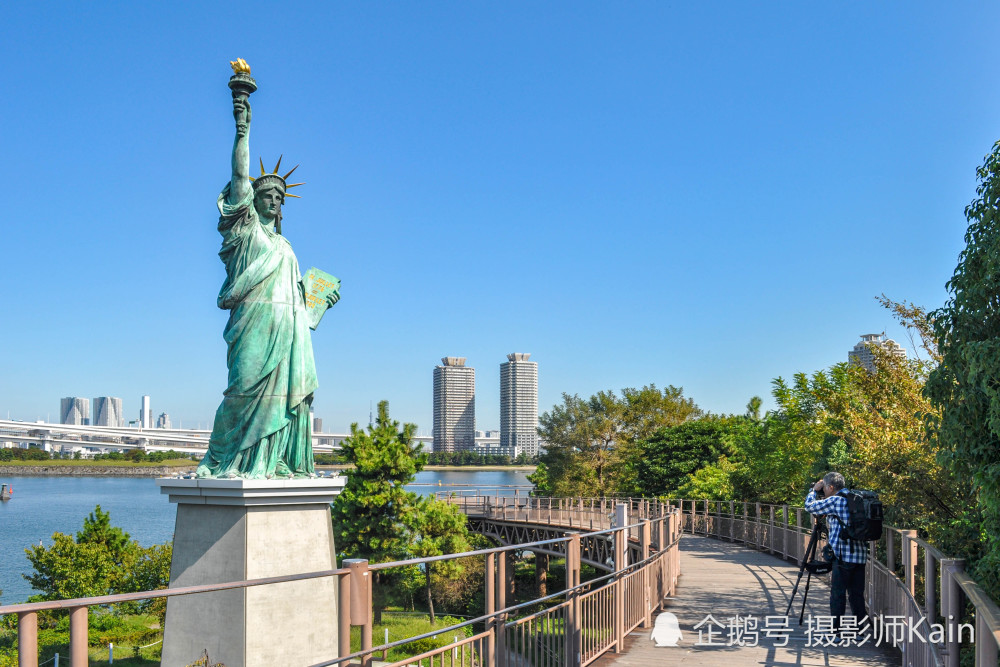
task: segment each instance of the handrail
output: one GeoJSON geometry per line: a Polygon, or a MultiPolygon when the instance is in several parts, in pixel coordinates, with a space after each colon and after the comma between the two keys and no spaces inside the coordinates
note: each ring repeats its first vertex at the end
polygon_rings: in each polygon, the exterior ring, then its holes
{"type": "Polygon", "coordinates": [[[451,652],[453,663],[460,652],[464,663],[487,665],[507,664],[505,656],[517,653],[518,646],[528,646],[545,657],[541,665],[587,665],[610,648],[622,649],[626,634],[639,625],[649,626],[652,613],[674,592],[679,574],[680,510],[655,500],[632,499],[622,502],[606,499],[549,499],[519,496],[451,496],[465,507],[488,508],[510,521],[566,531],[561,537],[453,554],[374,564],[363,561],[347,561],[338,569],[240,581],[73,599],[0,606],[0,615],[18,615],[19,665],[38,665],[37,628],[39,612],[68,609],[71,615],[70,650],[72,656],[86,656],[88,607],[329,577],[338,577],[338,612],[341,619],[338,657],[319,665],[342,665],[357,658],[367,667],[375,654],[425,638],[483,623],[486,630],[456,643],[420,654],[425,659],[451,652]],[[455,559],[484,557],[486,566],[486,613],[449,627],[378,646],[372,646],[372,572],[455,559]],[[566,557],[567,585],[564,590],[519,604],[506,596],[511,552],[525,550],[552,554],[551,545],[562,544],[559,555],[566,557]],[[580,582],[580,568],[587,542],[614,546],[613,572],[586,582],[580,582]],[[362,626],[362,650],[350,652],[350,625],[362,626]],[[547,521],[532,521],[526,506],[537,508],[546,505],[547,521]],[[557,604],[514,620],[519,612],[553,600],[557,604]],[[639,595],[639,617],[635,617],[635,603],[625,608],[626,585],[632,596],[639,595]],[[588,629],[586,657],[583,648],[583,627],[588,629]],[[367,598],[351,602],[352,590],[367,598]],[[591,597],[595,591],[611,591],[599,599],[591,597]],[[597,530],[583,530],[597,519],[597,530]],[[592,630],[603,622],[598,633],[592,630]],[[633,562],[629,562],[630,542],[633,562]]]}
{"type": "MultiPolygon", "coordinates": [[[[883,535],[872,551],[872,566],[866,569],[866,599],[870,613],[885,616],[902,616],[917,622],[922,616],[928,625],[940,620],[947,631],[941,643],[920,640],[907,633],[900,647],[905,665],[959,667],[962,647],[957,638],[963,626],[967,601],[972,605],[975,628],[973,646],[976,667],[996,667],[1000,643],[1000,609],[964,571],[964,560],[951,558],[916,535],[916,531],[884,526],[883,535]],[[885,553],[880,561],[878,553],[885,553]]],[[[667,501],[680,507],[683,517],[682,526],[685,531],[740,543],[786,559],[799,560],[804,557],[810,527],[803,523],[804,508],[785,505],[697,499],[673,499],[667,501]],[[794,526],[789,520],[795,514],[794,526]],[[779,514],[783,521],[775,521],[779,514]]]]}

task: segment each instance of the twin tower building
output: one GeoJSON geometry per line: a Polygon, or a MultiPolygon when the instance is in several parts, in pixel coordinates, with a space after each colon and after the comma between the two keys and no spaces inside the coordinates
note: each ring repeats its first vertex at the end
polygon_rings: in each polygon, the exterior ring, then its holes
{"type": "MultiPolygon", "coordinates": [[[[475,369],[467,366],[465,357],[445,357],[434,370],[433,451],[438,452],[476,451],[475,394],[475,369]]],[[[497,453],[515,458],[522,453],[532,458],[539,454],[538,434],[538,379],[537,362],[528,361],[531,355],[527,353],[511,353],[500,367],[500,439],[497,453]]]]}

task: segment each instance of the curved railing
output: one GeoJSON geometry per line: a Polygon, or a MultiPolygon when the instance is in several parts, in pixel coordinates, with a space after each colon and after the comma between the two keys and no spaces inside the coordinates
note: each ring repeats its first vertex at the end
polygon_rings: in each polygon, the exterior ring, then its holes
{"type": "Polygon", "coordinates": [[[566,529],[564,537],[443,556],[374,564],[361,560],[345,560],[341,569],[235,582],[69,600],[0,606],[0,615],[18,615],[19,667],[38,667],[37,627],[39,611],[68,610],[70,615],[70,665],[87,665],[89,608],[126,602],[275,584],[327,577],[338,577],[339,656],[313,666],[358,664],[368,666],[394,648],[439,635],[457,634],[455,643],[390,663],[386,667],[479,665],[506,667],[523,664],[545,667],[587,666],[608,650],[623,651],[625,638],[635,627],[650,627],[653,613],[675,589],[680,570],[679,547],[681,520],[679,509],[656,501],[583,500],[466,496],[452,500],[467,508],[505,517],[505,521],[543,522],[566,529]],[[482,615],[433,632],[375,646],[373,642],[373,581],[380,572],[462,558],[482,559],[485,573],[485,609],[482,615]],[[512,597],[513,581],[512,555],[516,550],[558,554],[566,559],[566,587],[561,591],[519,604],[512,597]],[[585,540],[606,540],[613,548],[613,571],[583,582],[580,575],[585,540]],[[360,627],[361,649],[351,652],[351,626],[360,627]]]}
{"type": "MultiPolygon", "coordinates": [[[[964,571],[964,560],[950,558],[917,536],[917,531],[885,526],[881,540],[875,543],[874,555],[866,572],[866,601],[870,615],[886,618],[901,618],[918,625],[915,635],[907,631],[896,645],[901,651],[904,665],[920,667],[959,667],[963,644],[973,656],[975,667],[996,667],[1000,640],[1000,609],[964,571]],[[939,624],[944,630],[942,642],[930,641],[928,625],[939,624]]],[[[668,501],[682,510],[684,531],[739,543],[786,559],[801,561],[806,550],[812,525],[810,516],[804,509],[783,505],[684,499],[668,501]]]]}

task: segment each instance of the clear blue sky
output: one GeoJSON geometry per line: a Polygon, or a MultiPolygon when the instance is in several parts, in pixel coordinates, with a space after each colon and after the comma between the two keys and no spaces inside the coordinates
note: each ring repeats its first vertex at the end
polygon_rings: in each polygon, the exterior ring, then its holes
{"type": "Polygon", "coordinates": [[[57,417],[60,396],[121,396],[129,419],[137,416],[141,394],[186,426],[208,426],[225,385],[224,313],[214,303],[225,273],[218,256],[215,197],[228,178],[233,131],[228,60],[247,58],[260,88],[253,98],[252,156],[271,167],[280,153],[306,184],[286,206],[284,228],[302,267],[317,266],[343,279],[342,299],[313,337],[320,382],[314,405],[329,431],[367,420],[370,401],[388,398],[393,415],[430,432],[432,370],[443,355],[465,356],[476,369],[478,427],[498,427],[499,365],[510,351],[530,352],[539,364],[541,410],[549,409],[561,395],[656,383],[677,385],[708,411],[741,413],[752,394],[769,398],[771,379],[840,362],[862,333],[883,331],[911,347],[873,298],[881,293],[936,308],[963,244],[964,207],[974,196],[976,167],[1000,135],[1000,5],[995,3],[367,2],[341,3],[66,3],[9,3],[0,26],[0,156],[7,172],[0,284],[0,413],[23,419],[57,417]]]}

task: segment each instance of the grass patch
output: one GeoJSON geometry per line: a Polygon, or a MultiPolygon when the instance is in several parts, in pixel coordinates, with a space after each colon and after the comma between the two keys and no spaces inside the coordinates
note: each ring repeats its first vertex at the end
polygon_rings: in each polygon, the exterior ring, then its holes
{"type": "MultiPolygon", "coordinates": [[[[443,629],[462,621],[453,617],[443,616],[437,618],[436,623],[432,626],[427,616],[419,613],[411,614],[392,612],[382,612],[382,624],[376,624],[373,628],[373,645],[385,644],[385,630],[388,629],[390,642],[420,635],[435,629],[443,629]]],[[[418,654],[454,643],[456,635],[460,640],[473,635],[471,628],[467,626],[458,630],[395,647],[388,652],[388,660],[393,661],[401,660],[418,654]]],[[[351,627],[351,652],[360,651],[360,627],[351,627]]],[[[377,653],[375,659],[381,659],[381,653],[377,653]]]]}

